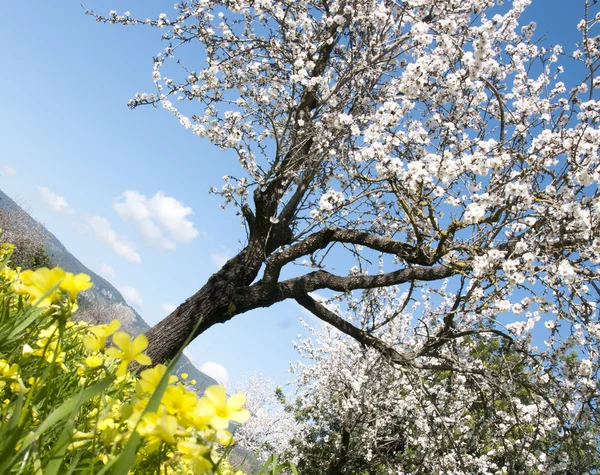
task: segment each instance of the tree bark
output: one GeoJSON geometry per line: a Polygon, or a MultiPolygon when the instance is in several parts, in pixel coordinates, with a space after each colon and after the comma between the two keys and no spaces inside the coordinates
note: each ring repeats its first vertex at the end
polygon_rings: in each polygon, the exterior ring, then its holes
{"type": "Polygon", "coordinates": [[[149,342],[148,354],[154,364],[164,363],[174,357],[190,334],[194,333],[194,338],[216,323],[222,323],[233,317],[236,313],[232,306],[236,289],[250,285],[256,277],[264,259],[263,252],[257,241],[251,241],[243,250],[225,264],[219,271],[212,275],[203,287],[183,303],[172,313],[148,331],[146,335],[149,342]]]}

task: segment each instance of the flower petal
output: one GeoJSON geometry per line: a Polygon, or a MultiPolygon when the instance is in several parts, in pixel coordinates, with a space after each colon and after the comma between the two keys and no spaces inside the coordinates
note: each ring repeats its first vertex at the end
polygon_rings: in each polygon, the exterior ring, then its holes
{"type": "Polygon", "coordinates": [[[122,361],[119,366],[115,374],[116,374],[117,377],[122,377],[126,375],[127,371],[127,361],[122,361]]]}
{"type": "Polygon", "coordinates": [[[129,348],[131,344],[131,340],[129,335],[127,333],[123,332],[116,332],[112,337],[114,344],[116,345],[124,351],[122,352],[126,352],[129,348]]]}
{"type": "Polygon", "coordinates": [[[209,399],[216,409],[220,409],[222,410],[226,409],[226,392],[224,387],[219,385],[213,385],[206,388],[205,393],[206,397],[209,399]]]}
{"type": "Polygon", "coordinates": [[[100,344],[99,340],[93,336],[89,335],[88,335],[83,338],[83,343],[87,350],[91,352],[94,352],[99,350],[101,345],[100,344]]]}
{"type": "Polygon", "coordinates": [[[138,335],[138,337],[137,335],[133,341],[132,348],[131,352],[135,355],[142,352],[143,351],[148,347],[148,341],[146,336],[142,334],[138,335]]]}
{"type": "Polygon", "coordinates": [[[226,418],[215,415],[211,418],[210,423],[210,424],[214,429],[219,430],[223,430],[228,428],[229,424],[229,420],[226,418]]]}
{"type": "Polygon", "coordinates": [[[106,350],[106,354],[109,356],[116,358],[122,358],[122,352],[118,350],[119,349],[113,347],[106,350]]]}
{"type": "Polygon", "coordinates": [[[133,359],[136,361],[141,365],[150,365],[153,363],[152,362],[149,356],[145,354],[139,354],[133,359]]]}
{"type": "Polygon", "coordinates": [[[227,411],[237,411],[243,408],[245,403],[246,397],[244,393],[239,393],[230,397],[227,401],[226,405],[227,411]]]}
{"type": "Polygon", "coordinates": [[[242,410],[230,412],[229,415],[229,419],[235,422],[240,423],[245,423],[250,417],[250,413],[247,409],[242,409],[242,410]]]}

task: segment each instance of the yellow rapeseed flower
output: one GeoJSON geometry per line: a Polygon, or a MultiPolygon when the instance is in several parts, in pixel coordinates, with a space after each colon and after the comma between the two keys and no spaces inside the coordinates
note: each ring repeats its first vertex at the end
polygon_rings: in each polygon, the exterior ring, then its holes
{"type": "Polygon", "coordinates": [[[96,355],[93,355],[86,357],[84,361],[85,365],[89,367],[90,368],[96,368],[102,366],[102,365],[104,361],[103,357],[96,355]]]}
{"type": "Polygon", "coordinates": [[[16,381],[19,375],[19,368],[18,364],[11,364],[5,360],[0,360],[0,379],[0,389],[7,385],[6,379],[13,380],[12,385],[16,381]]]}
{"type": "Polygon", "coordinates": [[[161,406],[157,412],[151,412],[144,415],[141,419],[136,430],[146,440],[148,452],[154,452],[163,441],[169,444],[175,444],[175,436],[178,426],[177,420],[174,416],[170,415],[166,412],[165,408],[161,406]]]}
{"type": "Polygon", "coordinates": [[[10,283],[11,282],[16,281],[19,275],[18,272],[6,266],[0,270],[0,278],[6,282],[10,283]]]}
{"type": "MultiPolygon", "coordinates": [[[[157,387],[160,381],[168,368],[163,364],[159,364],[152,368],[144,370],[140,374],[140,378],[136,384],[136,392],[140,395],[152,394],[157,387]]],[[[177,376],[171,375],[169,378],[169,385],[177,381],[177,376]]]]}
{"type": "Polygon", "coordinates": [[[60,284],[60,289],[68,294],[71,302],[75,302],[79,292],[86,290],[92,287],[92,282],[90,282],[90,276],[86,274],[82,273],[75,275],[69,272],[67,272],[64,278],[60,284]]]}
{"type": "Polygon", "coordinates": [[[242,392],[227,398],[225,388],[218,385],[212,385],[207,388],[205,392],[205,396],[198,401],[199,411],[209,418],[209,425],[218,430],[227,429],[230,421],[241,423],[246,422],[250,416],[249,411],[243,408],[245,401],[245,396],[242,392]]]}
{"type": "Polygon", "coordinates": [[[194,475],[202,475],[212,473],[213,465],[211,461],[205,457],[211,449],[209,447],[195,443],[194,439],[189,441],[179,441],[177,444],[177,448],[181,456],[194,475]]]}
{"type": "Polygon", "coordinates": [[[21,282],[14,285],[14,288],[17,293],[28,295],[34,299],[33,304],[43,307],[47,307],[59,301],[61,296],[59,285],[65,278],[66,274],[64,270],[58,267],[51,269],[43,267],[34,271],[28,270],[21,272],[20,277],[21,282]],[[42,299],[45,294],[46,296],[42,299]]]}
{"type": "Polygon", "coordinates": [[[148,346],[147,338],[143,334],[136,337],[132,341],[129,335],[123,332],[116,332],[112,338],[115,345],[121,349],[113,348],[109,348],[106,352],[107,355],[122,359],[116,373],[117,377],[121,377],[125,375],[127,371],[127,366],[134,361],[142,365],[151,365],[151,359],[146,355],[142,353],[148,346]]]}
{"type": "Polygon", "coordinates": [[[87,328],[93,335],[88,335],[83,339],[83,343],[90,352],[94,352],[104,350],[105,346],[105,342],[107,338],[118,330],[121,324],[119,320],[113,320],[108,324],[103,324],[87,328]]]}
{"type": "Polygon", "coordinates": [[[174,415],[178,416],[183,425],[187,425],[192,422],[195,408],[198,402],[198,399],[195,393],[188,391],[181,385],[167,387],[161,401],[164,405],[168,413],[174,415]]]}
{"type": "MultiPolygon", "coordinates": [[[[39,337],[36,343],[38,349],[32,351],[30,354],[42,357],[49,363],[56,362],[66,371],[67,370],[63,363],[64,362],[65,352],[62,351],[61,344],[59,338],[59,332],[56,325],[53,325],[39,332],[39,337]]],[[[25,345],[23,349],[23,355],[28,354],[30,349],[25,345]]]]}
{"type": "MultiPolygon", "coordinates": [[[[4,258],[5,256],[10,255],[14,252],[15,246],[14,244],[10,243],[0,243],[0,258],[4,258]]],[[[0,228],[0,232],[2,231],[0,228]]]]}
{"type": "Polygon", "coordinates": [[[221,445],[225,447],[230,445],[234,442],[233,436],[229,431],[225,430],[217,430],[215,436],[215,440],[221,445]]]}
{"type": "Polygon", "coordinates": [[[98,422],[97,426],[97,430],[101,433],[101,437],[103,445],[107,447],[122,440],[123,436],[119,428],[119,424],[111,417],[107,417],[98,422]]]}

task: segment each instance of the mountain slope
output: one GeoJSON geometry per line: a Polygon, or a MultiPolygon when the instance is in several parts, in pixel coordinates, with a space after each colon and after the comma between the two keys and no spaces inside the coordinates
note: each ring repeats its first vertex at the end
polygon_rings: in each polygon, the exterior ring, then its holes
{"type": "MultiPolygon", "coordinates": [[[[92,271],[68,251],[58,239],[42,225],[35,220],[7,195],[0,190],[0,210],[3,214],[2,224],[4,229],[0,240],[12,242],[18,246],[19,236],[26,236],[29,242],[34,241],[42,245],[53,264],[61,267],[69,272],[89,274],[95,286],[79,295],[79,302],[80,308],[74,317],[93,324],[106,323],[113,319],[120,319],[122,326],[122,330],[132,335],[136,335],[147,331],[150,327],[137,312],[125,300],[120,292],[106,280],[92,271]]],[[[211,384],[216,384],[215,380],[197,369],[186,356],[182,356],[177,365],[177,372],[187,372],[190,380],[197,380],[196,388],[201,391],[211,384]]]]}

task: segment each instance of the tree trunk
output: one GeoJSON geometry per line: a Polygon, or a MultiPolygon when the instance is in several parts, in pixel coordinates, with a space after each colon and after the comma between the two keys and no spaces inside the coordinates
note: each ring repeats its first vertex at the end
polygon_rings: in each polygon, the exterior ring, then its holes
{"type": "Polygon", "coordinates": [[[183,303],[173,312],[146,333],[149,343],[148,354],[154,364],[164,363],[174,357],[200,320],[198,327],[194,333],[194,338],[216,323],[222,323],[230,319],[236,314],[233,300],[236,291],[251,284],[256,277],[264,259],[264,250],[258,241],[251,241],[244,249],[226,263],[219,271],[212,275],[201,289],[183,303]]]}

